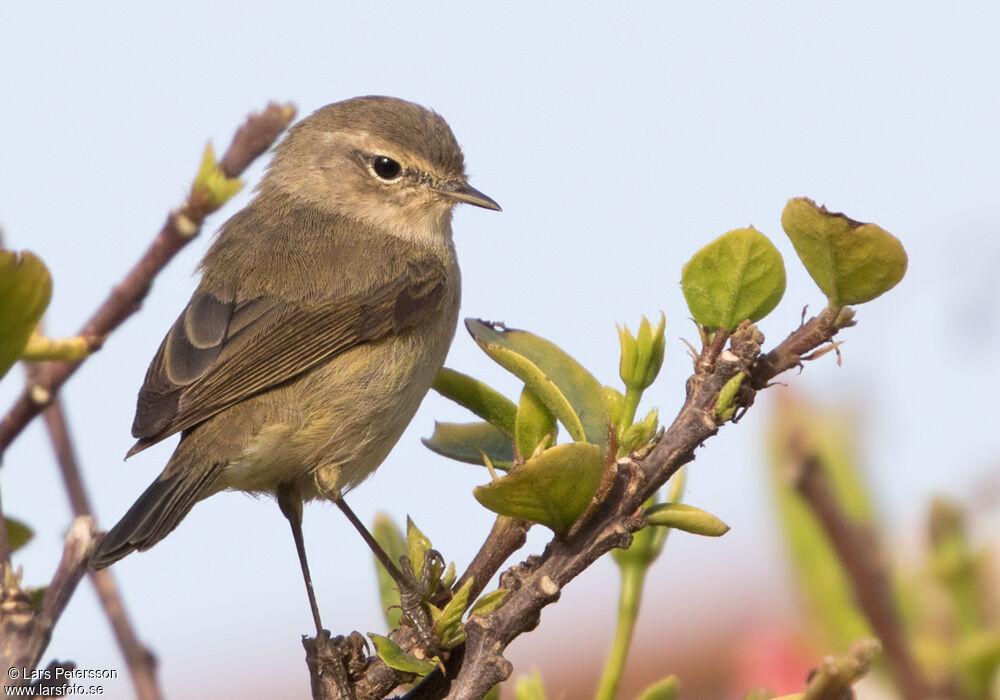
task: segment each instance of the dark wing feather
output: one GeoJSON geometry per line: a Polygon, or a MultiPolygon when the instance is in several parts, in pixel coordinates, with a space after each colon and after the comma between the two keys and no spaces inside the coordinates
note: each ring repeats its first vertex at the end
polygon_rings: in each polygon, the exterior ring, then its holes
{"type": "Polygon", "coordinates": [[[439,262],[409,262],[407,274],[361,298],[345,298],[317,304],[287,303],[267,296],[240,303],[228,302],[208,292],[197,292],[167,335],[150,366],[138,398],[132,433],[138,439],[129,456],[175,433],[194,426],[226,408],[291,379],[314,366],[363,343],[374,341],[414,326],[434,312],[442,301],[446,272],[439,262]]]}

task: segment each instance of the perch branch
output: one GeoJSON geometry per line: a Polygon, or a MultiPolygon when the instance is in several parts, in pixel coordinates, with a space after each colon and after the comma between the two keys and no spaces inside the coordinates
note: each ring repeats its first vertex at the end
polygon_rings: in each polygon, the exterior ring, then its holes
{"type": "MultiPolygon", "coordinates": [[[[105,338],[138,309],[149,290],[154,278],[173,256],[199,233],[204,219],[211,211],[210,205],[200,199],[189,196],[179,208],[171,212],[159,233],[140,259],[78,332],[79,336],[105,338]]],[[[251,114],[236,134],[218,166],[227,177],[236,178],[254,158],[263,154],[294,117],[295,111],[292,106],[270,103],[263,112],[251,114]]],[[[0,459],[5,450],[20,433],[52,400],[58,390],[84,361],[77,360],[53,362],[42,365],[34,382],[30,383],[0,422],[0,459]]]]}

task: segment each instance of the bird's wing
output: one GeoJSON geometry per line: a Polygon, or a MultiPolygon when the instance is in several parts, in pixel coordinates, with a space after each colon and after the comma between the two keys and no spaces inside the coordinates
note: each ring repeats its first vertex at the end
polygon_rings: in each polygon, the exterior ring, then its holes
{"type": "Polygon", "coordinates": [[[262,391],[281,384],[312,367],[363,343],[371,342],[417,325],[441,306],[445,285],[445,270],[438,262],[408,261],[408,273],[362,297],[344,298],[317,304],[289,303],[273,297],[261,297],[241,303],[228,302],[205,290],[196,293],[164,339],[149,368],[139,395],[132,433],[138,439],[129,456],[181,430],[194,426],[220,411],[262,391]]]}

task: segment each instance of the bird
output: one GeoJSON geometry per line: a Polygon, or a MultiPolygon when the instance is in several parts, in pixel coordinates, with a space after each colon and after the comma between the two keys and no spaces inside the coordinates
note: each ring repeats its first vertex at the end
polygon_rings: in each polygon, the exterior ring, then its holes
{"type": "Polygon", "coordinates": [[[191,299],[170,328],[150,364],[138,396],[132,434],[137,440],[127,457],[180,432],[180,440],[162,472],[98,544],[89,563],[99,570],[135,551],[146,551],[175,529],[196,503],[224,490],[274,495],[292,530],[318,635],[323,630],[308,568],[301,528],[303,502],[319,498],[333,501],[352,517],[342,495],[370,475],[383,461],[402,434],[442,366],[456,330],[462,281],[452,238],[452,211],[459,202],[500,212],[497,202],[468,184],[462,150],[443,117],[410,101],[369,95],[327,105],[294,125],[274,150],[274,156],[251,201],[220,228],[200,264],[201,279],[191,299]]]}

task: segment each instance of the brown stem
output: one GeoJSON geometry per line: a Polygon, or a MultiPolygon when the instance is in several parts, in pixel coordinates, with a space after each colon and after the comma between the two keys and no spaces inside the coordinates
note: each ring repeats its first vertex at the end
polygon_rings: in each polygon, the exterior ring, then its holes
{"type": "Polygon", "coordinates": [[[91,549],[95,541],[96,530],[92,518],[83,516],[76,519],[67,534],[62,558],[37,611],[33,611],[27,594],[19,588],[4,588],[0,601],[0,688],[24,684],[23,674],[11,674],[9,669],[34,669],[48,644],[54,627],[86,571],[91,549]]]}
{"type": "MultiPolygon", "coordinates": [[[[79,331],[77,335],[102,338],[108,335],[136,310],[148,292],[154,278],[176,253],[197,235],[205,218],[212,210],[209,204],[189,196],[180,208],[169,214],[161,230],[145,253],[79,331]]],[[[229,177],[237,177],[253,159],[263,154],[294,117],[295,111],[292,106],[270,103],[262,113],[250,115],[245,123],[236,133],[233,140],[219,164],[220,169],[229,177]]],[[[30,421],[48,405],[59,389],[84,361],[56,361],[43,365],[34,382],[30,383],[0,422],[0,456],[30,421]]]]}
{"type": "Polygon", "coordinates": [[[469,579],[474,580],[469,595],[469,600],[475,600],[485,589],[488,583],[508,558],[525,544],[527,532],[532,523],[503,516],[498,516],[488,536],[468,567],[452,588],[453,592],[459,590],[469,579]]]}
{"type": "MultiPolygon", "coordinates": [[[[135,687],[137,697],[141,700],[158,700],[163,697],[156,679],[154,656],[138,639],[126,613],[123,602],[112,575],[108,569],[88,572],[127,664],[135,687]]],[[[82,478],[62,407],[57,398],[45,411],[43,415],[75,516],[90,516],[92,511],[82,478]]]]}
{"type": "Polygon", "coordinates": [[[852,521],[842,510],[832,490],[822,458],[807,442],[800,430],[791,436],[789,448],[793,483],[820,523],[835,550],[850,581],[856,599],[882,644],[887,659],[902,695],[907,700],[921,700],[928,697],[927,691],[910,651],[891,587],[886,556],[881,550],[871,529],[852,521]]]}

